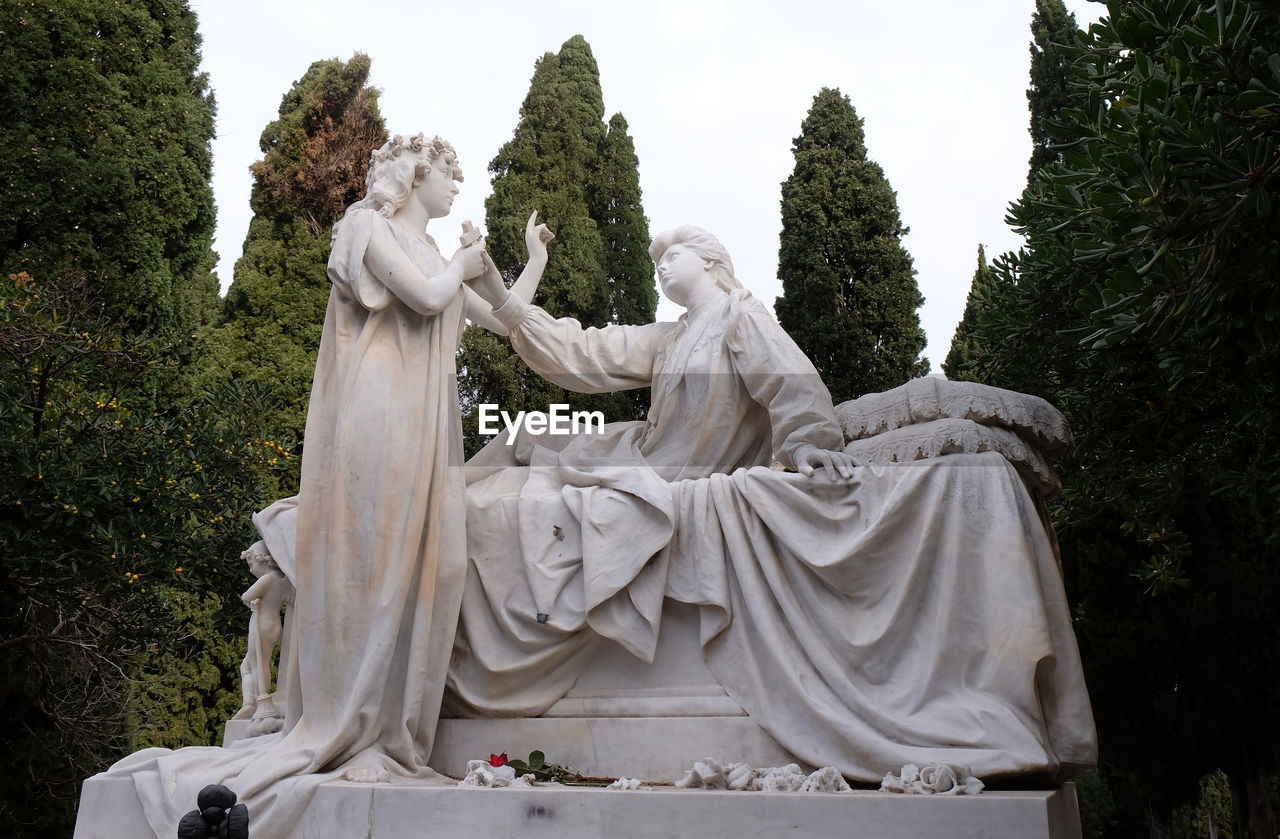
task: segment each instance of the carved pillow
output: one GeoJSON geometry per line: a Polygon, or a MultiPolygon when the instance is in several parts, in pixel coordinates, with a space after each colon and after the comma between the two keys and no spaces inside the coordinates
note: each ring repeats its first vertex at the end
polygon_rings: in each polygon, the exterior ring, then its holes
{"type": "Polygon", "coordinates": [[[1044,399],[982,384],[927,377],[913,380],[889,391],[867,395],[836,406],[835,412],[847,441],[864,439],[903,427],[945,418],[966,419],[985,426],[997,426],[1013,430],[1037,448],[1050,453],[1070,448],[1072,441],[1071,433],[1063,415],[1044,399]]]}
{"type": "Polygon", "coordinates": [[[918,423],[849,442],[844,449],[859,466],[872,464],[879,465],[896,462],[907,462],[953,454],[969,454],[996,451],[1010,461],[1033,489],[1046,496],[1056,495],[1062,489],[1059,477],[1036,449],[1010,430],[1001,427],[982,425],[971,420],[956,418],[942,418],[930,422],[918,423]]]}

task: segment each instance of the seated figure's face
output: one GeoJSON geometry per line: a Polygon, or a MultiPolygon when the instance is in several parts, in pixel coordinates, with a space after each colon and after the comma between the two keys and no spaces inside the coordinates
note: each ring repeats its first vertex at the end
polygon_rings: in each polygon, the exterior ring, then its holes
{"type": "Polygon", "coordinates": [[[709,263],[693,251],[682,244],[674,244],[661,255],[656,267],[662,291],[667,298],[682,306],[688,306],[694,299],[715,286],[715,282],[709,271],[709,263]]]}

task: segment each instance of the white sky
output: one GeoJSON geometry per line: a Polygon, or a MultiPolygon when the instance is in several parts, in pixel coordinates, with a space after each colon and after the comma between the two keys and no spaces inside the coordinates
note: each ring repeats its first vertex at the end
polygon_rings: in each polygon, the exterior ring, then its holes
{"type": "MultiPolygon", "coordinates": [[[[225,291],[249,225],[250,164],[261,157],[258,136],[276,116],[282,96],[314,60],[366,53],[373,59],[370,83],[381,90],[380,106],[390,133],[439,135],[455,144],[467,179],[449,217],[432,222],[430,230],[447,254],[465,218],[481,224],[490,184],[486,166],[514,130],[536,59],[578,33],[590,43],[600,69],[607,116],[620,111],[627,118],[639,159],[643,200],[652,233],[689,222],[713,231],[730,250],[739,279],[769,307],[782,289],[776,277],[781,183],[792,171],[791,143],[820,87],[839,87],[864,120],[869,157],[881,165],[896,191],[925,304],[919,312],[929,340],[925,353],[938,373],[964,305],[980,242],[990,257],[1020,244],[1003,222],[1007,205],[1024,187],[1030,147],[1026,101],[1032,0],[802,0],[787,12],[777,0],[650,0],[641,4],[602,0],[457,0],[447,3],[425,0],[192,0],[203,38],[203,65],[217,97],[217,138],[213,144],[219,274],[225,291]]],[[[1097,19],[1106,7],[1083,0],[1065,0],[1082,27],[1097,19]]],[[[658,318],[672,319],[680,310],[663,299],[658,318]]]]}

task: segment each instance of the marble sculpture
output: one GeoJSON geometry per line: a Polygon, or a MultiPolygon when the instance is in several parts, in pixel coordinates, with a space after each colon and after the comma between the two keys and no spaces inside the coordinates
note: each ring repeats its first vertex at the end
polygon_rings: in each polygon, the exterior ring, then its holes
{"type": "Polygon", "coordinates": [[[727,693],[789,752],[813,767],[835,766],[849,780],[875,784],[907,763],[963,765],[980,777],[1021,776],[1050,781],[1096,759],[1093,724],[1053,543],[1038,498],[1057,482],[1041,454],[1070,441],[1060,415],[1043,401],[989,388],[928,380],[835,407],[817,372],[762,304],[740,286],[728,254],[715,236],[689,225],[658,235],[650,250],[664,294],[687,310],[674,322],[586,329],[530,304],[547,260],[548,230],[529,218],[527,269],[508,290],[475,235],[447,260],[425,230],[429,221],[447,214],[462,177],[452,147],[420,136],[394,139],[373,153],[366,195],[335,227],[328,271],[332,284],[308,416],[300,493],[256,515],[260,597],[244,715],[260,702],[282,708],[281,730],[221,748],[144,749],[109,770],[131,776],[157,837],[167,837],[205,784],[226,783],[248,806],[254,835],[284,835],[320,782],[446,782],[431,769],[432,740],[443,703],[471,716],[536,716],[565,694],[583,669],[594,639],[608,638],[632,656],[652,660],[667,599],[698,608],[702,656],[727,693]],[[567,436],[501,435],[464,466],[454,356],[466,319],[506,336],[531,368],[562,387],[586,393],[651,386],[648,419],[567,436]],[[262,614],[290,595],[275,695],[268,663],[278,628],[262,614]]]}

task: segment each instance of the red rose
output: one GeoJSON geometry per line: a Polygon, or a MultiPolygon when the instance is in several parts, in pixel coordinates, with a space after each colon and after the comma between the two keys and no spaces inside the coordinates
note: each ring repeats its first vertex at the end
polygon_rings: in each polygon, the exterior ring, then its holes
{"type": "Polygon", "coordinates": [[[508,762],[508,755],[504,752],[500,754],[491,754],[489,760],[490,765],[494,767],[500,767],[506,765],[508,762]]]}

